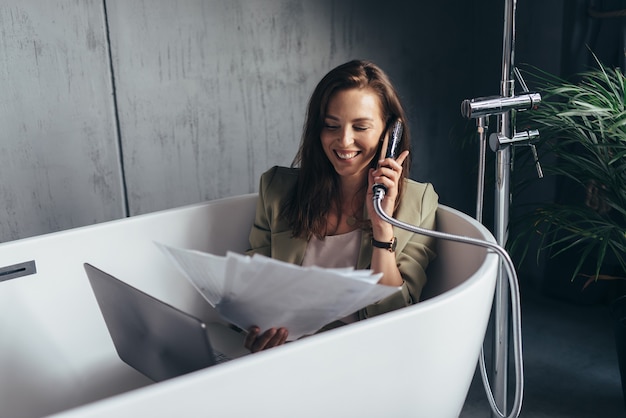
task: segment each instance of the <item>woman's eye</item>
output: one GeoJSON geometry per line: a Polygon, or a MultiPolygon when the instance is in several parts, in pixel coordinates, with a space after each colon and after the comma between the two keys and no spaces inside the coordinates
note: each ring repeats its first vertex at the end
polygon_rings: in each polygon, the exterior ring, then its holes
{"type": "Polygon", "coordinates": [[[357,131],[364,131],[368,129],[367,127],[363,126],[356,126],[353,128],[357,131]]]}
{"type": "Polygon", "coordinates": [[[334,130],[338,129],[338,126],[336,125],[326,124],[324,125],[325,129],[330,130],[334,130]]]}

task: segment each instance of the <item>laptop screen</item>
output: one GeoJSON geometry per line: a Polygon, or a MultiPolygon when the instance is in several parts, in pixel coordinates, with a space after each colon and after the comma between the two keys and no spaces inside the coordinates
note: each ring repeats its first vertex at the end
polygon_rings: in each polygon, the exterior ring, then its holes
{"type": "Polygon", "coordinates": [[[105,322],[119,357],[126,363],[154,381],[161,381],[207,367],[215,364],[215,358],[204,322],[127,284],[86,262],[84,267],[105,322]]]}

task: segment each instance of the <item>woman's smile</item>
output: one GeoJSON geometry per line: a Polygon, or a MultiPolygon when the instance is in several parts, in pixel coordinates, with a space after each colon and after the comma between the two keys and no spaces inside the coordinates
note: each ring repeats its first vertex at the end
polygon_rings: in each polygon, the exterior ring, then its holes
{"type": "Polygon", "coordinates": [[[343,151],[335,150],[335,154],[342,160],[350,160],[357,156],[360,153],[357,151],[347,151],[349,152],[343,151]]]}

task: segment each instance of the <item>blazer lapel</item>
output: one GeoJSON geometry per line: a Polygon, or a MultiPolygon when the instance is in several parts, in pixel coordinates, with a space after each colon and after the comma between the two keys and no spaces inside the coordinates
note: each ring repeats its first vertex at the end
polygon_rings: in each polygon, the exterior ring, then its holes
{"type": "Polygon", "coordinates": [[[293,238],[291,229],[281,232],[272,234],[272,258],[298,265],[302,265],[307,245],[307,241],[300,238],[293,238]]]}

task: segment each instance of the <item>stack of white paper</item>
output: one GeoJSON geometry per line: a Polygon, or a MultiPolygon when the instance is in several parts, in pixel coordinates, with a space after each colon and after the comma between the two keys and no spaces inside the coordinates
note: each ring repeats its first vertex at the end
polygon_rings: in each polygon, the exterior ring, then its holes
{"type": "Polygon", "coordinates": [[[226,256],[218,256],[198,251],[172,247],[156,243],[174,263],[182,273],[212,306],[219,312],[223,319],[243,329],[256,325],[263,331],[272,327],[287,327],[290,341],[313,333],[332,321],[342,318],[368,305],[376,302],[396,292],[400,288],[376,284],[382,275],[374,273],[370,270],[338,269],[327,269],[316,267],[301,267],[259,255],[247,256],[229,252],[226,256]]]}

